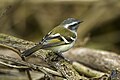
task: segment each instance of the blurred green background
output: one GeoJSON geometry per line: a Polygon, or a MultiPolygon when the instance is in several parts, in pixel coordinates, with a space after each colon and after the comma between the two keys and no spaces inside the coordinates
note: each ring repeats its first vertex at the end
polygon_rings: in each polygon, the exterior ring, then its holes
{"type": "Polygon", "coordinates": [[[46,34],[52,29],[56,26],[58,25],[64,20],[71,17],[84,21],[80,26],[78,32],[78,38],[77,42],[75,46],[82,46],[92,48],[105,50],[112,51],[119,53],[120,53],[120,1],[118,0],[0,0],[0,33],[3,33],[15,36],[23,39],[32,41],[37,42],[39,42],[45,34],[46,34]]]}

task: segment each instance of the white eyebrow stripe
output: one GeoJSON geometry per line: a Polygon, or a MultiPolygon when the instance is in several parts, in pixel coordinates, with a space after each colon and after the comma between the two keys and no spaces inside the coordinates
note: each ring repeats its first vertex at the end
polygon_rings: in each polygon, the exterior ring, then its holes
{"type": "Polygon", "coordinates": [[[71,25],[73,25],[79,22],[73,22],[69,24],[67,24],[63,27],[67,28],[71,25]]]}

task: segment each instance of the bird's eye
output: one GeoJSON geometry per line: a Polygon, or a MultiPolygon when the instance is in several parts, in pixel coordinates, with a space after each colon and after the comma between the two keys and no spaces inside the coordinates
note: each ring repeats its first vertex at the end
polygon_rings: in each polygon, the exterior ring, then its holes
{"type": "Polygon", "coordinates": [[[72,30],[76,30],[78,26],[79,23],[75,22],[77,23],[71,24],[68,26],[68,29],[72,30]]]}
{"type": "Polygon", "coordinates": [[[69,27],[73,27],[79,24],[77,23],[69,25],[69,27]]]}

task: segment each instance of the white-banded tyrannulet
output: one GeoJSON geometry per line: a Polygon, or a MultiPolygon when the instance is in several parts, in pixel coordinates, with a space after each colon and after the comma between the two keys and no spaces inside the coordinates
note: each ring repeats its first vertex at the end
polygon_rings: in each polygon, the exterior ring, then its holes
{"type": "Polygon", "coordinates": [[[53,29],[45,36],[44,37],[40,43],[31,48],[27,50],[22,53],[23,54],[21,55],[26,57],[30,55],[36,51],[40,49],[52,50],[53,52],[57,53],[61,53],[66,51],[73,47],[73,45],[74,45],[77,38],[77,30],[79,26],[80,23],[84,21],[80,21],[76,19],[72,18],[69,18],[65,20],[59,25],[53,29]]]}

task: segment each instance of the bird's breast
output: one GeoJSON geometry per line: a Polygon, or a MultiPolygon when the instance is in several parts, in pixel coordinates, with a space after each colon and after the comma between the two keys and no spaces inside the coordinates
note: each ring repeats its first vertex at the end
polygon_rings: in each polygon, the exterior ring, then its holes
{"type": "Polygon", "coordinates": [[[53,47],[46,48],[49,50],[52,50],[53,52],[58,53],[64,52],[72,48],[75,42],[76,41],[73,42],[69,44],[59,46],[53,47]]]}

